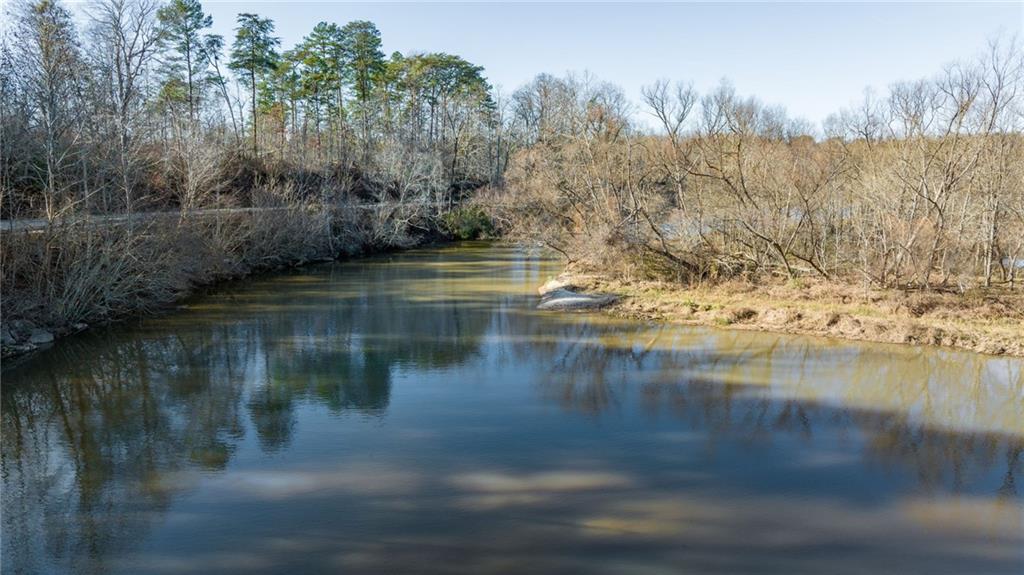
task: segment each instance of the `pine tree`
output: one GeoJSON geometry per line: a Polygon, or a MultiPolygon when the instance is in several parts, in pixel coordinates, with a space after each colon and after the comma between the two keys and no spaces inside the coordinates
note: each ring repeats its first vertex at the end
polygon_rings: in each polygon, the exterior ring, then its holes
{"type": "Polygon", "coordinates": [[[322,122],[321,112],[325,111],[329,124],[333,127],[338,127],[344,116],[343,90],[346,73],[345,62],[344,41],[342,30],[335,24],[320,22],[296,49],[296,55],[302,66],[302,87],[305,99],[313,109],[318,140],[322,122]]]}
{"type": "Polygon", "coordinates": [[[207,72],[209,65],[209,57],[207,50],[219,46],[220,42],[214,40],[208,35],[203,36],[202,31],[212,26],[212,17],[205,14],[199,0],[172,0],[156,14],[162,26],[162,46],[168,53],[165,59],[169,82],[173,85],[175,80],[184,84],[186,92],[190,118],[195,120],[199,96],[197,86],[205,84],[209,79],[207,72]]]}
{"type": "Polygon", "coordinates": [[[249,13],[242,13],[237,16],[238,26],[229,64],[229,68],[233,70],[249,84],[251,96],[251,106],[253,126],[253,153],[258,156],[258,115],[257,84],[264,74],[273,70],[278,60],[278,55],[275,49],[280,43],[279,38],[272,36],[274,25],[272,20],[261,18],[257,15],[249,13]]]}
{"type": "Polygon", "coordinates": [[[371,21],[354,21],[345,25],[341,30],[344,37],[346,60],[352,72],[355,96],[358,103],[363,136],[364,156],[369,153],[369,105],[374,87],[386,70],[385,58],[381,48],[381,38],[379,30],[371,21]]]}

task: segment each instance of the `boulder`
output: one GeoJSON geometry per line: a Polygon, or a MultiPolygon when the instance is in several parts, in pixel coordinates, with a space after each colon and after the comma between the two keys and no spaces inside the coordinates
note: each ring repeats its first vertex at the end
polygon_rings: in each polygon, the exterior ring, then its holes
{"type": "Polygon", "coordinates": [[[23,320],[13,320],[8,322],[9,332],[15,340],[22,340],[28,338],[30,334],[36,327],[31,321],[23,320]]]}
{"type": "Polygon", "coordinates": [[[544,294],[537,309],[548,311],[575,311],[599,309],[615,303],[619,296],[608,294],[585,294],[562,288],[558,288],[544,294]]]}
{"type": "Polygon", "coordinates": [[[542,297],[557,290],[564,290],[575,291],[576,286],[572,285],[567,276],[564,274],[549,280],[538,288],[538,292],[542,297]]]}
{"type": "Polygon", "coordinates": [[[50,332],[42,329],[36,328],[31,331],[28,341],[32,344],[36,345],[52,343],[54,339],[54,335],[50,332]]]}

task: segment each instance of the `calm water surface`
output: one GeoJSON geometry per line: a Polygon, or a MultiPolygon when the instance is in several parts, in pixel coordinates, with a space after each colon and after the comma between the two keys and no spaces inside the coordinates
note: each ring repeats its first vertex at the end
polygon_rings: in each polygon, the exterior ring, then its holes
{"type": "Polygon", "coordinates": [[[551,315],[534,311],[535,287],[557,271],[556,263],[512,248],[467,244],[351,263],[330,264],[236,286],[192,300],[185,311],[72,338],[2,372],[2,569],[4,573],[452,572],[457,573],[1023,573],[1024,569],[1024,361],[955,352],[611,320],[597,315],[551,315]]]}

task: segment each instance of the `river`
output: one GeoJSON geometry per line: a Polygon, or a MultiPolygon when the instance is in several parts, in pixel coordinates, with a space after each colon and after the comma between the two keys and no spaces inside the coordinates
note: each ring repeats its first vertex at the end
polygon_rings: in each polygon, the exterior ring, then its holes
{"type": "Polygon", "coordinates": [[[4,370],[2,378],[2,573],[421,573],[880,573],[1021,574],[1024,563],[1024,361],[934,348],[878,345],[613,319],[603,315],[536,312],[536,287],[559,270],[555,260],[509,246],[467,243],[348,262],[321,265],[226,286],[189,300],[179,311],[73,336],[4,370]]]}

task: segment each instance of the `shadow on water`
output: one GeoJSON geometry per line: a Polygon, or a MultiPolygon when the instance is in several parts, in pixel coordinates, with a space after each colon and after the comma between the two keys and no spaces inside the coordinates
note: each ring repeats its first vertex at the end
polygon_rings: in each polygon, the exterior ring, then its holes
{"type": "Polygon", "coordinates": [[[2,395],[3,572],[293,572],[306,570],[484,572],[830,572],[1019,573],[1024,565],[1024,516],[1020,480],[1024,447],[1024,361],[939,350],[837,343],[824,340],[631,322],[586,315],[545,315],[532,310],[534,288],[555,271],[554,262],[510,248],[468,244],[288,273],[192,300],[183,312],[74,338],[3,373],[2,395]]]}

